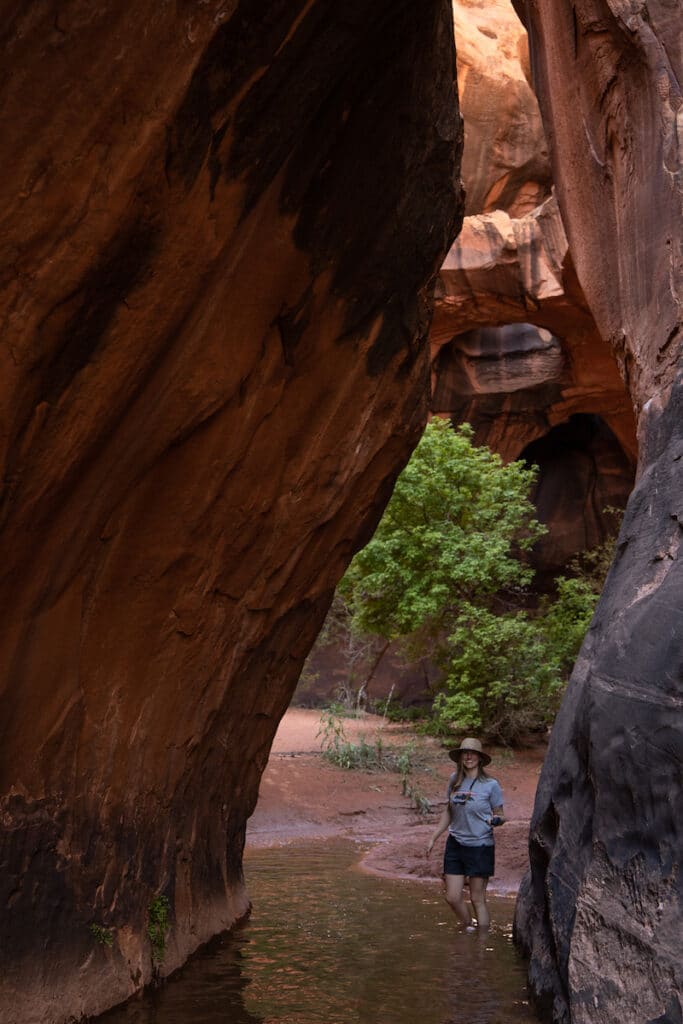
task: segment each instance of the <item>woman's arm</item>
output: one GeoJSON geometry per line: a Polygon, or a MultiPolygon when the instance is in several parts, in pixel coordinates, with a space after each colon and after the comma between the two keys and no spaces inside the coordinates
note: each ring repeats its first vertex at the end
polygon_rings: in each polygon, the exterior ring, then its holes
{"type": "Polygon", "coordinates": [[[427,855],[429,856],[436,841],[449,826],[450,822],[450,812],[449,807],[447,804],[439,820],[437,827],[430,840],[427,847],[427,855]]]}
{"type": "Polygon", "coordinates": [[[505,823],[504,810],[503,805],[501,805],[492,809],[492,816],[488,819],[488,823],[493,827],[501,826],[505,823]]]}

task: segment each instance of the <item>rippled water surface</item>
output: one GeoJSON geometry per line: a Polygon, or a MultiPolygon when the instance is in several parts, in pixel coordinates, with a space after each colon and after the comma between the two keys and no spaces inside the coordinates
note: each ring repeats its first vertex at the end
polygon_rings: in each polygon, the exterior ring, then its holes
{"type": "Polygon", "coordinates": [[[358,847],[337,842],[250,852],[244,861],[253,910],[249,920],[228,936],[216,941],[156,992],[100,1018],[101,1024],[351,1024],[514,1024],[537,1022],[526,1004],[524,971],[511,942],[512,901],[491,899],[492,927],[488,933],[461,934],[437,887],[418,883],[381,880],[355,870],[358,847]]]}

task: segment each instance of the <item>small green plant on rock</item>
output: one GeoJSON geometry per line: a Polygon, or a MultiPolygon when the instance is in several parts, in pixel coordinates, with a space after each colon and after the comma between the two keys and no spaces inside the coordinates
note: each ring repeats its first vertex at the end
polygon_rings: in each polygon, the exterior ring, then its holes
{"type": "Polygon", "coordinates": [[[113,944],[113,934],[111,930],[97,924],[92,924],[89,930],[97,942],[102,946],[110,948],[113,944]]]}
{"type": "Polygon", "coordinates": [[[157,965],[163,961],[166,944],[166,937],[170,927],[169,915],[170,907],[168,898],[162,894],[157,894],[148,907],[148,923],[147,932],[152,948],[152,961],[157,965]]]}

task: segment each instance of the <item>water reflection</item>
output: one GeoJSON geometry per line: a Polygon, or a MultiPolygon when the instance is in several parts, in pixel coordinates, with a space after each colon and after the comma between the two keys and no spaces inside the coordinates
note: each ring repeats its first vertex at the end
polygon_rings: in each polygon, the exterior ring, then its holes
{"type": "Polygon", "coordinates": [[[492,926],[487,934],[458,933],[454,920],[435,888],[415,883],[383,881],[360,873],[351,867],[359,851],[354,846],[337,842],[248,853],[245,868],[254,906],[252,916],[238,931],[212,944],[157,993],[105,1015],[106,1024],[357,1024],[527,1024],[535,1020],[526,1005],[524,972],[511,943],[512,903],[491,900],[492,926]]]}
{"type": "Polygon", "coordinates": [[[451,1014],[445,1024],[506,1024],[513,1021],[524,1022],[535,1020],[528,1007],[525,982],[522,967],[512,948],[512,928],[511,924],[498,927],[498,934],[482,933],[467,937],[468,942],[465,949],[459,943],[450,952],[446,969],[451,998],[451,1014]]]}
{"type": "Polygon", "coordinates": [[[249,981],[245,968],[245,958],[242,948],[244,941],[243,929],[239,928],[228,936],[221,937],[208,945],[179,972],[160,988],[132,1000],[124,1006],[111,1011],[97,1019],[97,1024],[264,1024],[264,1017],[251,1012],[245,1005],[243,993],[249,981]]]}

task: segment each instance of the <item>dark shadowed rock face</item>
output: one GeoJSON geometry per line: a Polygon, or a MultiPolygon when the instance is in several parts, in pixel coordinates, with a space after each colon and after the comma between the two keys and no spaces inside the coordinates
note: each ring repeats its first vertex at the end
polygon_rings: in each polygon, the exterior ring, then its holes
{"type": "Polygon", "coordinates": [[[529,955],[532,991],[548,1019],[576,1024],[637,1024],[680,1020],[683,983],[680,942],[682,918],[683,765],[683,572],[680,554],[683,482],[683,384],[680,347],[683,256],[681,226],[683,160],[680,149],[683,67],[680,5],[655,1],[634,6],[607,0],[574,4],[566,0],[519,0],[529,28],[535,80],[553,149],[554,179],[578,277],[599,330],[619,359],[639,416],[639,475],[622,527],[615,560],[556,725],[538,791],[530,842],[531,871],[517,907],[516,936],[529,955]]]}
{"type": "MultiPolygon", "coordinates": [[[[610,429],[599,416],[588,414],[574,414],[566,421],[552,428],[540,439],[531,443],[521,454],[521,458],[540,469],[533,497],[539,520],[549,526],[549,532],[534,545],[532,563],[537,569],[553,578],[577,555],[595,548],[613,535],[618,514],[626,505],[633,486],[634,467],[610,429]]],[[[543,585],[543,580],[537,578],[537,585],[543,585]]]]}
{"type": "Polygon", "coordinates": [[[164,975],[248,908],[241,872],[242,841],[272,738],[337,580],[356,546],[373,526],[426,416],[426,333],[433,276],[449,246],[460,211],[456,180],[460,138],[449,4],[368,2],[115,3],[75,0],[67,5],[3,5],[3,134],[8,154],[0,184],[3,309],[1,398],[2,528],[0,690],[0,1022],[56,1023],[121,1001],[152,977],[147,910],[158,893],[169,899],[171,926],[160,971],[164,975]],[[97,943],[92,925],[110,932],[113,946],[97,943]]]}

